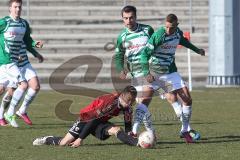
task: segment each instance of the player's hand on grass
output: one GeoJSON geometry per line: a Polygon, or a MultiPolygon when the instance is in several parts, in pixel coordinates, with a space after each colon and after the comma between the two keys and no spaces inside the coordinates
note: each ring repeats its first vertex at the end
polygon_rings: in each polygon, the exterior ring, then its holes
{"type": "Polygon", "coordinates": [[[124,79],[122,80],[126,79],[127,73],[127,71],[123,70],[120,72],[120,77],[119,75],[120,79],[124,79]]]}
{"type": "Polygon", "coordinates": [[[82,145],[83,140],[79,138],[77,139],[68,145],[74,148],[76,148],[80,146],[81,145],[82,145]]]}
{"type": "Polygon", "coordinates": [[[147,82],[151,83],[155,80],[154,77],[154,76],[149,73],[145,78],[146,78],[147,82]]]}
{"type": "Polygon", "coordinates": [[[37,41],[35,45],[36,48],[42,48],[43,46],[43,42],[41,41],[37,41]]]}
{"type": "Polygon", "coordinates": [[[200,49],[198,52],[198,54],[202,55],[200,56],[205,56],[205,50],[204,49],[200,49]]]}

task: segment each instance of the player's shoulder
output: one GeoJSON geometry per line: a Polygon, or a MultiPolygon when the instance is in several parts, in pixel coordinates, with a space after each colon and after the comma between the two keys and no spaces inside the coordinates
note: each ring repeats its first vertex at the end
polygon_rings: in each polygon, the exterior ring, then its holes
{"type": "Polygon", "coordinates": [[[11,17],[8,16],[6,16],[0,19],[0,30],[1,32],[6,29],[7,24],[9,20],[7,20],[11,17]]]}
{"type": "Polygon", "coordinates": [[[165,36],[166,32],[166,28],[164,26],[160,26],[154,33],[155,36],[161,37],[165,36]]]}
{"type": "Polygon", "coordinates": [[[159,27],[156,31],[156,32],[161,33],[165,33],[166,31],[165,25],[164,27],[163,25],[159,27]]]}
{"type": "Polygon", "coordinates": [[[1,18],[0,17],[0,21],[3,23],[8,23],[6,22],[10,20],[10,16],[6,16],[1,18]]]}
{"type": "Polygon", "coordinates": [[[176,32],[180,34],[181,35],[183,35],[183,31],[178,27],[177,26],[176,32]]]}
{"type": "Polygon", "coordinates": [[[120,41],[123,39],[124,39],[125,35],[126,37],[127,32],[128,32],[126,28],[123,28],[118,35],[117,40],[120,41]]]}
{"type": "Polygon", "coordinates": [[[29,25],[28,21],[22,18],[20,18],[20,21],[29,26],[29,25]]]}

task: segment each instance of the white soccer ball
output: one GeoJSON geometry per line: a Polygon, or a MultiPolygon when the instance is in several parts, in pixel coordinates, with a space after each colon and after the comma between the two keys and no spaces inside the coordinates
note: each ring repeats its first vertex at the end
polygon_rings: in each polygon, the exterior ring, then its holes
{"type": "Polygon", "coordinates": [[[156,142],[155,134],[153,132],[149,131],[143,131],[139,136],[138,140],[138,144],[139,144],[141,148],[146,148],[144,149],[153,148],[155,146],[156,142]]]}

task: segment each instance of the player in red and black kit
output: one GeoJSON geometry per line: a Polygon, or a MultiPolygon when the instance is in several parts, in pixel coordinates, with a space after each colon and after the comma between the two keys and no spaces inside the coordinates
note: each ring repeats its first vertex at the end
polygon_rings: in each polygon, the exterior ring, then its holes
{"type": "Polygon", "coordinates": [[[95,99],[92,103],[80,110],[80,117],[73,125],[65,136],[64,138],[60,137],[51,136],[47,136],[38,138],[33,141],[33,145],[53,145],[66,146],[68,145],[74,147],[79,147],[82,143],[85,138],[90,134],[101,140],[105,140],[111,136],[111,135],[115,135],[120,141],[129,145],[137,146],[138,139],[128,135],[132,128],[132,109],[131,107],[135,101],[137,94],[136,89],[132,86],[127,86],[121,93],[117,93],[107,94],[99,97],[95,99]],[[108,121],[110,119],[114,117],[119,115],[120,113],[124,113],[125,128],[125,132],[119,127],[108,121]]]}

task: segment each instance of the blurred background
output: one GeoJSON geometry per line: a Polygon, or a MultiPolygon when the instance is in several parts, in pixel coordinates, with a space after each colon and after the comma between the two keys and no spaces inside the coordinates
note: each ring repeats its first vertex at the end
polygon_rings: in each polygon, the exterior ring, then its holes
{"type": "MultiPolygon", "coordinates": [[[[32,37],[36,40],[40,40],[44,41],[44,47],[38,50],[45,58],[44,63],[38,63],[31,55],[29,56],[32,64],[37,71],[43,89],[51,89],[49,82],[54,83],[64,83],[78,86],[81,85],[88,86],[91,88],[111,89],[113,87],[111,77],[117,75],[111,75],[111,69],[113,69],[112,60],[114,53],[114,48],[117,36],[124,27],[121,20],[121,10],[124,5],[133,5],[137,7],[138,22],[148,24],[155,29],[164,24],[164,19],[169,13],[173,13],[177,15],[180,23],[179,27],[185,32],[190,32],[191,42],[197,46],[206,50],[206,56],[202,57],[191,51],[191,65],[192,81],[193,87],[206,86],[209,73],[208,68],[209,60],[208,56],[209,46],[209,0],[90,0],[23,0],[23,8],[22,17],[29,21],[32,31],[32,37]],[[85,57],[90,54],[94,59],[102,60],[102,64],[94,64],[85,57]],[[86,78],[84,76],[89,62],[92,67],[97,69],[91,71],[86,78]],[[98,68],[101,71],[98,73],[98,68]]],[[[186,48],[179,48],[176,53],[176,63],[180,73],[187,82],[188,80],[188,52],[186,48]]],[[[8,9],[7,0],[0,0],[0,17],[8,16],[8,9]]]]}

